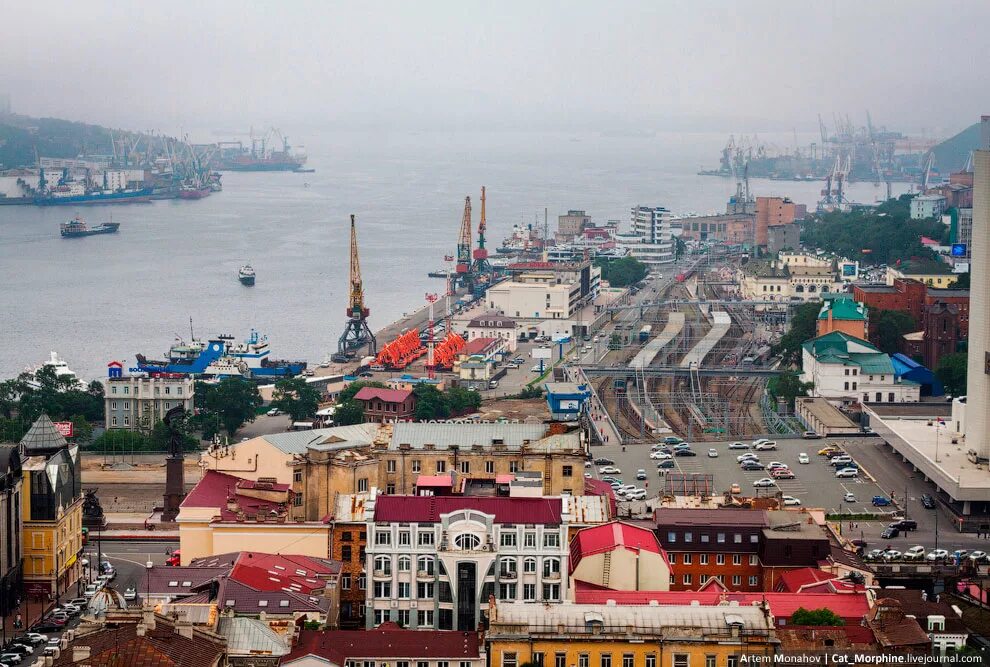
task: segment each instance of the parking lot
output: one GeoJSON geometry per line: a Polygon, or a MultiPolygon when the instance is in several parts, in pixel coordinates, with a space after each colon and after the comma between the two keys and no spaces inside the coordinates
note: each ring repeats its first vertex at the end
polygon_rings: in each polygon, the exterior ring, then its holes
{"type": "MultiPolygon", "coordinates": [[[[602,457],[613,459],[622,472],[612,476],[621,478],[624,484],[635,484],[643,488],[644,482],[635,480],[636,472],[641,467],[647,472],[649,497],[655,497],[664,480],[660,472],[709,473],[714,474],[714,487],[718,493],[728,490],[732,484],[740,484],[742,495],[755,496],[775,495],[777,491],[800,500],[803,507],[822,508],[831,513],[894,513],[896,506],[878,508],[871,505],[874,495],[886,495],[869,476],[869,470],[862,470],[857,478],[839,479],[825,457],[816,453],[828,444],[836,444],[829,440],[777,439],[777,450],[755,452],[764,465],[776,461],[786,464],[795,475],[795,479],[776,480],[776,486],[767,488],[753,487],[753,481],[770,476],[767,470],[742,471],[736,457],[751,450],[729,450],[729,442],[706,443],[691,446],[697,457],[674,457],[675,468],[657,471],[657,461],[649,458],[649,445],[629,445],[624,453],[618,446],[596,447],[592,451],[595,458],[602,457]],[[799,453],[808,453],[809,464],[798,464],[799,453]],[[857,501],[847,502],[843,500],[846,493],[853,493],[857,501]],[[713,458],[708,456],[709,448],[715,449],[719,456],[713,458]]],[[[599,466],[587,470],[600,479],[599,466]]]]}

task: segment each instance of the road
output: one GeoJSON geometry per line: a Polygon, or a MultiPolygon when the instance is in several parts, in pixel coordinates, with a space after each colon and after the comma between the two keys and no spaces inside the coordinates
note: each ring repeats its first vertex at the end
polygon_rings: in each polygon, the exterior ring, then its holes
{"type": "MultiPolygon", "coordinates": [[[[148,561],[152,562],[153,567],[164,567],[169,554],[180,546],[178,540],[170,541],[157,540],[153,541],[125,540],[115,541],[103,539],[102,544],[103,558],[112,564],[117,574],[110,586],[122,594],[127,588],[132,587],[137,591],[137,600],[130,603],[132,605],[140,605],[142,594],[140,587],[148,561]]],[[[97,540],[92,540],[86,545],[83,556],[91,563],[87,568],[87,579],[95,575],[97,540]]],[[[85,582],[79,582],[80,592],[85,585],[85,582]]]]}

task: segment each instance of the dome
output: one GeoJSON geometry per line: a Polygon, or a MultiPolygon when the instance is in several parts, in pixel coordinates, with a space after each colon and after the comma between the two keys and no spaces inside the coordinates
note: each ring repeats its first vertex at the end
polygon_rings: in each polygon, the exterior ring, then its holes
{"type": "Polygon", "coordinates": [[[106,587],[101,587],[93,596],[90,600],[87,607],[87,611],[93,615],[98,616],[109,611],[120,610],[126,610],[128,605],[122,594],[112,588],[106,587]]]}

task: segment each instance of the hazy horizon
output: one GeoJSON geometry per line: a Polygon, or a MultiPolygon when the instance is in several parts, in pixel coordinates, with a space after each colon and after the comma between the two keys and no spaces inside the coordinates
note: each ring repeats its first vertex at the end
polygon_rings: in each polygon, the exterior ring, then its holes
{"type": "Polygon", "coordinates": [[[831,127],[833,114],[849,115],[857,126],[865,124],[867,109],[876,125],[918,134],[951,136],[990,110],[990,73],[947,45],[978,44],[990,16],[990,4],[944,2],[933,19],[930,3],[833,1],[811,5],[778,2],[574,2],[288,3],[281,5],[232,2],[145,4],[136,12],[119,3],[98,2],[7,7],[0,31],[0,49],[6,69],[0,92],[10,94],[14,112],[37,116],[52,116],[137,130],[237,129],[274,124],[295,133],[325,126],[339,129],[628,131],[817,132],[818,113],[831,127]]]}

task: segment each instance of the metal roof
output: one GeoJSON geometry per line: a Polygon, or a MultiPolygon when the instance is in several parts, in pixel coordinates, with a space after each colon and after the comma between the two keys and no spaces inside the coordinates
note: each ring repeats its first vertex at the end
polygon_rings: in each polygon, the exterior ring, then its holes
{"type": "Polygon", "coordinates": [[[260,437],[286,454],[304,454],[308,448],[331,449],[344,449],[360,446],[366,446],[372,444],[380,424],[370,423],[311,430],[279,433],[265,435],[260,437]]]}
{"type": "Polygon", "coordinates": [[[29,456],[35,453],[40,453],[68,446],[66,440],[56,428],[54,424],[47,414],[42,414],[34,423],[21,440],[20,445],[24,453],[29,456]]]}
{"type": "Polygon", "coordinates": [[[560,498],[496,497],[444,496],[386,496],[377,497],[374,512],[374,522],[412,522],[433,523],[440,522],[442,516],[464,510],[474,511],[493,516],[494,524],[543,524],[556,525],[562,522],[562,502],[560,498]]]}
{"type": "Polygon", "coordinates": [[[232,617],[223,616],[218,620],[217,633],[227,638],[227,648],[229,653],[238,654],[281,656],[288,654],[290,649],[278,634],[273,631],[266,623],[257,619],[236,616],[232,617]]]}
{"type": "Polygon", "coordinates": [[[457,446],[463,449],[470,449],[474,444],[487,448],[495,444],[502,444],[511,449],[520,449],[525,445],[543,438],[547,430],[545,424],[477,423],[423,423],[402,422],[394,424],[389,450],[398,450],[401,445],[408,445],[414,449],[424,449],[428,444],[439,450],[457,446]]]}

